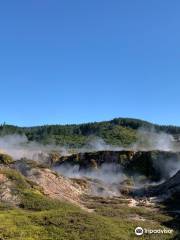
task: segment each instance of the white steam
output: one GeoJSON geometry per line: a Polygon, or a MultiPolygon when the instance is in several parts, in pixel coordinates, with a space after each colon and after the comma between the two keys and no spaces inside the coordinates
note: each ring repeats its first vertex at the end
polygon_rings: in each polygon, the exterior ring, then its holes
{"type": "Polygon", "coordinates": [[[22,158],[26,158],[38,161],[42,160],[47,157],[48,153],[53,150],[57,150],[57,151],[61,152],[62,155],[66,155],[67,153],[66,149],[62,147],[58,147],[52,144],[53,145],[45,145],[32,141],[30,143],[25,135],[5,135],[7,136],[0,137],[0,152],[8,154],[12,156],[14,160],[18,160],[22,158]]]}
{"type": "Polygon", "coordinates": [[[153,128],[150,130],[148,130],[141,128],[137,131],[137,139],[138,139],[130,148],[137,151],[148,151],[152,150],[171,151],[179,151],[180,149],[180,145],[179,145],[174,141],[174,137],[172,135],[162,132],[158,132],[153,128]]]}
{"type": "Polygon", "coordinates": [[[84,152],[101,151],[119,151],[123,150],[123,147],[119,146],[113,146],[109,144],[108,144],[101,138],[97,137],[95,138],[90,141],[83,147],[79,149],[78,148],[78,152],[84,152]]]}
{"type": "Polygon", "coordinates": [[[161,159],[163,158],[158,159],[158,161],[153,161],[153,164],[155,168],[156,169],[160,171],[162,178],[162,179],[166,180],[171,177],[175,175],[180,169],[180,155],[177,156],[179,157],[173,158],[168,157],[165,159],[161,159]]]}
{"type": "Polygon", "coordinates": [[[171,134],[166,133],[162,132],[157,132],[153,127],[149,130],[143,128],[139,128],[141,129],[138,129],[136,134],[137,136],[137,141],[131,145],[127,147],[119,146],[121,145],[115,146],[111,146],[113,145],[108,144],[102,139],[98,137],[95,138],[90,141],[83,147],[79,149],[77,149],[77,152],[81,152],[102,151],[120,151],[124,150],[143,151],[153,151],[151,150],[168,151],[176,152],[180,151],[180,143],[176,142],[171,134]]]}
{"type": "Polygon", "coordinates": [[[60,166],[54,168],[54,169],[57,173],[70,178],[84,179],[85,178],[90,184],[90,192],[92,195],[104,197],[120,196],[120,183],[127,179],[120,166],[116,164],[107,164],[103,163],[98,169],[90,170],[80,169],[80,166],[78,165],[73,166],[69,164],[60,165],[60,166]]]}
{"type": "Polygon", "coordinates": [[[115,183],[119,183],[126,179],[125,175],[124,175],[120,165],[114,164],[108,164],[104,163],[97,169],[91,169],[93,170],[87,169],[89,170],[84,169],[80,169],[80,167],[79,165],[75,165],[73,166],[69,164],[64,164],[54,168],[58,173],[63,175],[67,177],[74,178],[80,178],[84,177],[93,179],[97,179],[106,183],[112,184],[115,183]]]}

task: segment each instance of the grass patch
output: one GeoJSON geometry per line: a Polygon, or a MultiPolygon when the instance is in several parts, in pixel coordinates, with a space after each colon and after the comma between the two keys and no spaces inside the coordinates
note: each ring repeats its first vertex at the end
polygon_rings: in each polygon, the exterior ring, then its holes
{"type": "Polygon", "coordinates": [[[38,192],[35,192],[27,190],[22,192],[21,201],[20,207],[24,209],[38,211],[48,210],[53,209],[58,209],[61,205],[59,201],[58,200],[54,200],[47,197],[38,192]]]}
{"type": "MultiPolygon", "coordinates": [[[[17,209],[5,210],[0,209],[0,236],[2,239],[17,240],[21,239],[34,240],[44,239],[45,240],[112,240],[128,240],[132,239],[134,240],[139,239],[134,233],[134,229],[138,226],[155,229],[160,228],[164,228],[165,226],[157,221],[166,219],[160,218],[156,218],[156,221],[133,221],[127,218],[127,215],[135,213],[142,214],[142,210],[133,209],[133,212],[124,208],[120,211],[114,216],[109,215],[110,209],[106,208],[107,212],[105,215],[105,209],[99,209],[99,212],[93,213],[88,213],[80,209],[80,208],[64,202],[58,202],[57,205],[51,205],[51,202],[48,208],[52,207],[54,209],[42,210],[42,208],[34,210],[17,209]]],[[[144,235],[141,239],[146,240],[157,239],[157,235],[144,235]]],[[[174,236],[166,235],[158,235],[158,239],[161,240],[172,239],[174,236]]],[[[144,211],[144,215],[146,213],[148,218],[149,212],[144,211]]],[[[38,196],[31,195],[31,197],[36,197],[38,196]]],[[[113,212],[113,208],[110,207],[113,212]]]]}

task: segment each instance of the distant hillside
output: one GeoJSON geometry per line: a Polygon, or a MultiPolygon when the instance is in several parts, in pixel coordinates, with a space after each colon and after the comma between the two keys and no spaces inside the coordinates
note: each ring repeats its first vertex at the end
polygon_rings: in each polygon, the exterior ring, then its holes
{"type": "Polygon", "coordinates": [[[108,121],[89,123],[74,125],[76,124],[68,125],[48,125],[32,127],[20,127],[11,125],[3,124],[0,127],[0,134],[1,136],[9,134],[25,134],[30,141],[37,141],[46,144],[50,143],[54,143],[63,145],[67,145],[71,147],[79,147],[85,144],[90,140],[96,137],[102,138],[105,142],[114,145],[118,145],[127,146],[132,143],[136,141],[137,137],[136,135],[137,129],[141,128],[150,129],[154,128],[157,132],[161,131],[172,134],[176,136],[180,135],[180,127],[174,126],[165,126],[161,125],[153,124],[149,122],[136,119],[124,118],[115,118],[114,120],[108,121]]]}

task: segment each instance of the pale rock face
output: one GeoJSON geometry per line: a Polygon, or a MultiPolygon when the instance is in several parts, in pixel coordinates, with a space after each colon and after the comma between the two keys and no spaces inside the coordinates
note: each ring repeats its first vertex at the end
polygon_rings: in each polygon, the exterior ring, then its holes
{"type": "Polygon", "coordinates": [[[63,177],[55,175],[51,170],[47,169],[33,169],[29,171],[29,176],[28,178],[42,187],[43,190],[45,195],[47,195],[50,197],[62,200],[68,200],[73,202],[74,201],[79,201],[79,197],[81,194],[81,190],[78,185],[76,187],[74,183],[67,179],[66,179],[63,177]]]}
{"type": "Polygon", "coordinates": [[[20,200],[17,195],[15,195],[12,191],[13,184],[4,174],[0,173],[0,201],[11,204],[15,205],[19,204],[20,200]]]}
{"type": "Polygon", "coordinates": [[[38,185],[42,188],[44,194],[52,198],[60,200],[67,201],[80,205],[80,197],[84,191],[80,186],[80,185],[67,178],[58,175],[53,171],[47,168],[43,168],[36,166],[29,165],[27,161],[22,161],[24,162],[18,161],[15,167],[18,170],[26,177],[38,185]]]}

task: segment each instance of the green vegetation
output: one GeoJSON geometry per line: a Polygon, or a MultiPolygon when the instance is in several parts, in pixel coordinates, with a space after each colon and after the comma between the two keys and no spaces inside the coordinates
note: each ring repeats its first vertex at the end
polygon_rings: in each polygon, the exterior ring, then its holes
{"type": "MultiPolygon", "coordinates": [[[[1,239],[11,239],[15,240],[22,239],[32,240],[39,239],[60,240],[58,239],[67,240],[78,240],[82,239],[89,240],[122,240],[137,239],[134,234],[135,227],[139,225],[143,227],[147,227],[155,229],[165,227],[157,222],[157,220],[166,221],[170,221],[169,217],[160,214],[154,215],[149,215],[149,212],[143,212],[144,216],[149,218],[150,220],[143,222],[139,220],[135,221],[127,217],[133,214],[142,214],[143,210],[132,209],[127,214],[127,208],[123,207],[114,215],[115,211],[111,206],[99,210],[99,213],[87,213],[78,208],[66,203],[61,203],[57,209],[33,211],[18,209],[0,210],[1,231],[0,234],[1,239]]],[[[172,239],[172,236],[166,235],[159,235],[158,239],[172,239]]],[[[140,239],[156,239],[155,236],[145,236],[140,239]]]]}
{"type": "Polygon", "coordinates": [[[21,174],[17,171],[13,169],[7,168],[2,168],[1,170],[0,168],[0,173],[5,175],[9,180],[11,180],[15,189],[20,192],[21,191],[24,189],[29,188],[30,186],[29,181],[21,174]]]}
{"type": "Polygon", "coordinates": [[[52,143],[63,145],[67,145],[71,147],[80,147],[87,143],[95,137],[100,137],[106,142],[115,145],[119,145],[126,146],[136,141],[137,138],[136,133],[137,129],[140,128],[152,129],[153,128],[157,131],[162,131],[176,135],[180,134],[180,127],[172,126],[161,126],[153,124],[148,122],[135,119],[123,118],[117,118],[110,121],[98,122],[90,123],[75,125],[49,125],[33,127],[20,127],[4,124],[0,126],[0,134],[1,136],[9,134],[25,134],[29,141],[36,141],[41,142],[45,144],[52,143]]]}
{"type": "MultiPolygon", "coordinates": [[[[43,207],[35,210],[25,210],[16,208],[7,210],[0,210],[0,217],[1,227],[0,235],[1,239],[17,240],[21,239],[34,240],[44,239],[45,240],[83,240],[81,239],[90,240],[121,240],[140,239],[134,235],[134,229],[138,226],[154,229],[168,227],[162,223],[170,222],[171,217],[158,212],[154,213],[142,208],[129,208],[126,206],[108,203],[103,204],[102,201],[99,205],[96,201],[95,206],[95,213],[89,213],[82,210],[81,209],[70,204],[61,202],[54,208],[46,210],[43,207]],[[138,215],[145,217],[145,221],[138,220],[133,220],[133,217],[138,215]]],[[[172,239],[173,235],[158,235],[158,240],[172,239]]],[[[147,235],[140,238],[142,239],[157,239],[155,234],[150,236],[147,235]]]]}
{"type": "MultiPolygon", "coordinates": [[[[119,239],[138,239],[139,237],[135,237],[134,233],[134,229],[138,226],[149,229],[160,229],[169,228],[174,230],[173,235],[163,234],[159,234],[158,237],[159,240],[170,239],[178,239],[180,233],[176,230],[180,228],[179,218],[176,224],[174,220],[174,216],[169,216],[165,210],[165,206],[161,205],[155,207],[157,208],[149,207],[145,207],[143,204],[138,206],[130,207],[127,204],[127,199],[115,198],[104,199],[100,197],[91,197],[90,199],[88,195],[87,207],[96,211],[94,212],[100,216],[106,217],[118,225],[122,234],[122,228],[126,234],[119,239]],[[128,238],[123,237],[125,236],[128,238]]],[[[158,239],[156,234],[154,235],[145,235],[141,236],[140,239],[158,239]]]]}
{"type": "Polygon", "coordinates": [[[22,192],[21,201],[20,207],[24,209],[36,211],[39,211],[57,209],[62,205],[59,201],[53,200],[43,195],[39,192],[35,192],[27,190],[22,192]]]}
{"type": "Polygon", "coordinates": [[[6,164],[7,165],[12,163],[13,161],[12,157],[6,154],[4,154],[0,153],[0,163],[2,164],[6,164]]]}

